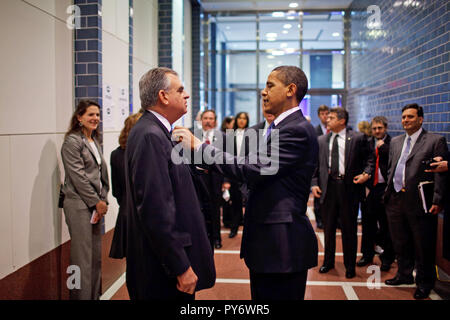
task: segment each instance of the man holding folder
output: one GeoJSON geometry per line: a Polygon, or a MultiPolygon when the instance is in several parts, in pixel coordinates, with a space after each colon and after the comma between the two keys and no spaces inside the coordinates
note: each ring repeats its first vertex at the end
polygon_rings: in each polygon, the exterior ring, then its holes
{"type": "Polygon", "coordinates": [[[417,271],[415,280],[417,288],[414,294],[415,299],[426,299],[434,286],[436,276],[434,267],[435,263],[437,227],[437,215],[442,209],[445,190],[445,174],[425,172],[427,161],[439,156],[444,158],[447,153],[447,145],[444,137],[427,132],[422,126],[424,116],[422,107],[416,104],[408,104],[402,108],[402,126],[407,133],[391,139],[388,168],[388,180],[385,195],[386,211],[395,253],[397,254],[398,268],[396,276],[392,279],[385,280],[387,285],[413,284],[414,280],[412,273],[415,266],[417,271]],[[425,212],[420,195],[419,184],[426,181],[432,181],[434,185],[432,189],[432,202],[429,210],[425,212]]]}

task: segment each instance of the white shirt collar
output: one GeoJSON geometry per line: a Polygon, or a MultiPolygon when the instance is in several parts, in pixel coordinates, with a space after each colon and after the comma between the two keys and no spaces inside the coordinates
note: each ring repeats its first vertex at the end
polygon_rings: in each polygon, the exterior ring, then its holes
{"type": "Polygon", "coordinates": [[[300,107],[298,106],[287,110],[278,116],[274,121],[274,126],[276,126],[282,121],[290,115],[295,112],[300,110],[300,107]]]}
{"type": "Polygon", "coordinates": [[[409,137],[411,137],[411,142],[414,144],[418,138],[421,133],[423,129],[422,127],[410,136],[406,133],[406,140],[409,137]]]}
{"type": "Polygon", "coordinates": [[[170,132],[172,129],[172,128],[169,122],[165,117],[158,113],[152,110],[146,110],[154,114],[158,119],[164,126],[167,130],[170,134],[170,132]]]}
{"type": "Polygon", "coordinates": [[[348,128],[345,128],[340,131],[341,132],[336,133],[332,132],[332,137],[336,136],[334,135],[339,135],[340,137],[345,138],[346,134],[346,129],[348,128]]]}

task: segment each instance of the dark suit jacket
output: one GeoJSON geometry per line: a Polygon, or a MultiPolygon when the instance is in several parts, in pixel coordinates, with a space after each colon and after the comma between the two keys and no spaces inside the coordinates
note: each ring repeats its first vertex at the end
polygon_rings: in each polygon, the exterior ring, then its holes
{"type": "Polygon", "coordinates": [[[316,131],[316,133],[318,137],[323,135],[327,133],[325,132],[323,132],[320,124],[315,127],[316,131]]]}
{"type": "MultiPolygon", "coordinates": [[[[362,196],[362,185],[357,185],[353,183],[353,178],[363,172],[372,174],[374,169],[374,160],[373,153],[370,153],[367,140],[364,134],[348,130],[346,131],[345,152],[345,174],[344,181],[350,192],[355,192],[355,196],[362,196]]],[[[327,189],[329,174],[329,143],[332,135],[331,131],[329,134],[320,136],[318,139],[319,143],[319,161],[312,180],[312,186],[319,186],[322,192],[320,202],[323,203],[327,193],[327,189]]]]}
{"type": "MultiPolygon", "coordinates": [[[[262,174],[267,166],[259,162],[255,164],[250,163],[251,154],[245,158],[245,163],[238,165],[236,157],[216,149],[211,151],[212,146],[203,145],[201,150],[206,151],[204,156],[225,156],[224,164],[213,164],[208,167],[216,170],[226,176],[247,184],[250,189],[244,219],[244,228],[241,246],[241,256],[250,270],[260,273],[287,273],[303,271],[316,266],[318,250],[317,241],[314,231],[307,216],[306,211],[312,173],[317,160],[318,146],[315,132],[312,126],[303,116],[300,110],[290,115],[278,124],[274,129],[279,129],[279,146],[273,145],[269,156],[273,156],[275,150],[279,150],[279,160],[273,159],[272,166],[279,167],[275,174],[271,175],[262,174]]],[[[273,131],[269,138],[269,144],[273,137],[273,131]]]]}
{"type": "Polygon", "coordinates": [[[127,264],[127,285],[132,288],[132,298],[142,299],[153,298],[170,298],[176,283],[176,276],[182,274],[191,266],[198,277],[197,290],[212,287],[215,281],[215,271],[212,250],[206,234],[205,223],[195,191],[189,165],[172,163],[171,154],[174,144],[164,125],[151,113],[146,111],[130,132],[127,143],[125,162],[128,219],[127,264]]]}
{"type": "Polygon", "coordinates": [[[126,194],[125,189],[125,169],[124,164],[125,150],[119,147],[112,151],[110,156],[112,191],[113,196],[116,198],[119,205],[119,210],[114,231],[109,257],[119,259],[121,259],[126,256],[126,215],[125,198],[126,194]]]}
{"type": "MultiPolygon", "coordinates": [[[[388,175],[387,176],[388,169],[389,151],[391,138],[389,134],[387,134],[384,140],[384,144],[378,149],[379,155],[379,166],[381,174],[387,183],[388,175]]],[[[370,137],[368,140],[370,152],[373,154],[374,160],[374,169],[371,178],[368,180],[367,185],[368,188],[372,188],[375,175],[376,158],[375,141],[375,137],[370,137]]]]}
{"type": "MultiPolygon", "coordinates": [[[[430,133],[423,129],[416,142],[407,159],[405,167],[405,184],[408,213],[412,214],[423,215],[425,214],[420,200],[418,188],[419,182],[426,181],[434,181],[435,185],[434,184],[433,204],[443,205],[445,197],[445,185],[446,173],[430,173],[424,172],[425,168],[422,164],[422,160],[428,160],[441,155],[445,160],[447,156],[447,148],[446,139],[442,136],[430,133]]],[[[406,134],[398,136],[391,139],[388,168],[388,182],[384,199],[387,204],[390,197],[395,191],[393,185],[393,179],[396,167],[400,157],[406,134]]]]}

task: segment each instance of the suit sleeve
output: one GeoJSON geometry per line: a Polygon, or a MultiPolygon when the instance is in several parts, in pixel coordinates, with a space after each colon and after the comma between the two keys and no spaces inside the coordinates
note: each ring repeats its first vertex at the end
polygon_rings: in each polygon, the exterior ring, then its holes
{"type": "Polygon", "coordinates": [[[94,207],[101,200],[95,189],[91,184],[86,174],[84,163],[81,157],[82,141],[72,136],[68,136],[64,142],[61,151],[62,158],[66,175],[68,175],[78,194],[89,208],[94,207]]]}
{"type": "Polygon", "coordinates": [[[361,151],[363,156],[364,162],[364,169],[363,171],[371,175],[375,174],[374,173],[375,167],[375,161],[376,161],[375,157],[374,152],[371,152],[371,150],[368,139],[363,136],[363,138],[361,142],[362,146],[361,151]]]}
{"type": "Polygon", "coordinates": [[[122,186],[120,182],[120,176],[123,172],[124,168],[119,167],[120,163],[119,158],[118,160],[119,154],[116,150],[111,153],[110,159],[111,169],[112,194],[117,200],[119,203],[122,199],[123,192],[122,187],[122,186]]]}
{"type": "MultiPolygon", "coordinates": [[[[310,165],[314,165],[317,155],[312,155],[314,149],[317,153],[317,139],[307,133],[305,128],[297,128],[283,131],[279,138],[279,143],[270,143],[270,152],[265,152],[259,149],[257,155],[251,152],[248,157],[236,157],[212,146],[204,144],[197,152],[203,152],[203,158],[205,163],[212,169],[217,171],[227,177],[240,182],[245,183],[255,184],[272,179],[275,175],[278,177],[289,173],[289,169],[308,156],[315,161],[310,165]],[[292,132],[295,130],[299,132],[292,132]]],[[[275,134],[273,130],[271,137],[273,138],[275,134]]]]}
{"type": "Polygon", "coordinates": [[[155,134],[146,134],[140,147],[135,150],[134,159],[130,171],[132,175],[132,184],[136,200],[137,213],[145,233],[153,250],[159,258],[162,265],[169,276],[176,276],[185,272],[190,267],[190,262],[182,244],[177,236],[176,223],[176,207],[173,189],[171,179],[169,173],[169,166],[173,165],[170,156],[170,148],[165,146],[170,141],[166,141],[165,137],[161,137],[155,134]]]}
{"type": "MultiPolygon", "coordinates": [[[[435,185],[433,199],[433,204],[443,205],[445,199],[446,193],[446,175],[449,174],[444,172],[442,173],[434,173],[434,177],[435,185]]],[[[448,151],[445,137],[441,136],[436,142],[433,149],[433,157],[437,157],[439,156],[444,158],[444,160],[448,160],[447,155],[448,151]]]]}

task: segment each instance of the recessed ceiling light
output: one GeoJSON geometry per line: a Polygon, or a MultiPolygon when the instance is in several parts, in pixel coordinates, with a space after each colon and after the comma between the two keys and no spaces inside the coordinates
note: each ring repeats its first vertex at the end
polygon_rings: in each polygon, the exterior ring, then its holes
{"type": "Polygon", "coordinates": [[[283,12],[273,12],[272,15],[272,17],[284,17],[285,15],[285,13],[283,12]]]}
{"type": "Polygon", "coordinates": [[[267,41],[276,41],[276,38],[267,38],[267,41]]]}
{"type": "Polygon", "coordinates": [[[287,19],[289,20],[293,20],[296,18],[293,16],[288,16],[287,19]]]}
{"type": "Polygon", "coordinates": [[[289,6],[291,8],[297,8],[299,6],[298,3],[290,3],[289,6]]]}
{"type": "Polygon", "coordinates": [[[293,26],[290,24],[286,24],[282,27],[285,29],[289,29],[293,26]]]}
{"type": "Polygon", "coordinates": [[[333,35],[331,36],[335,37],[339,37],[341,35],[337,32],[335,32],[331,34],[333,35]]]}
{"type": "Polygon", "coordinates": [[[282,33],[284,34],[288,34],[289,31],[287,30],[283,30],[282,33]]]}
{"type": "Polygon", "coordinates": [[[266,37],[269,38],[276,38],[277,37],[277,33],[266,33],[266,37]]]}
{"type": "Polygon", "coordinates": [[[277,56],[281,56],[285,54],[285,52],[280,50],[274,50],[270,53],[272,53],[272,55],[277,56]]]}
{"type": "Polygon", "coordinates": [[[267,56],[268,59],[272,59],[276,58],[272,55],[267,56]]]}

